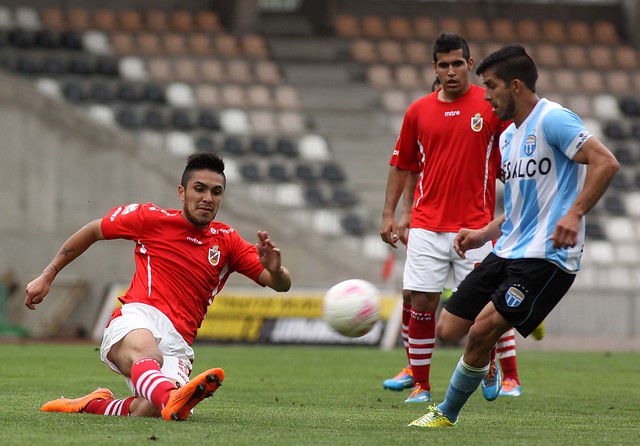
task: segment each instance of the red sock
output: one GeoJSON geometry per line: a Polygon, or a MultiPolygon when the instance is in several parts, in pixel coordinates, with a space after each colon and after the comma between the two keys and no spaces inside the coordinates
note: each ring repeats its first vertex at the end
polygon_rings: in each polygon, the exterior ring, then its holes
{"type": "Polygon", "coordinates": [[[401,334],[403,343],[406,353],[408,361],[408,368],[411,368],[410,362],[409,349],[409,325],[411,317],[411,305],[409,304],[403,303],[402,316],[402,325],[401,334]]]}
{"type": "Polygon", "coordinates": [[[135,397],[130,397],[123,400],[119,399],[100,399],[92,400],[84,409],[82,412],[108,416],[129,416],[130,412],[130,406],[135,397]]]}
{"type": "Polygon", "coordinates": [[[513,379],[519,384],[516,355],[515,336],[515,332],[513,328],[503,334],[503,335],[499,340],[497,344],[497,352],[496,356],[499,360],[503,375],[503,380],[507,378],[513,379]]]}
{"type": "Polygon", "coordinates": [[[414,380],[415,384],[420,384],[422,389],[430,391],[430,369],[432,354],[435,344],[435,312],[418,312],[412,309],[409,325],[409,351],[410,363],[412,367],[414,380]]]}
{"type": "Polygon", "coordinates": [[[161,373],[161,369],[159,364],[155,359],[145,358],[133,364],[131,370],[131,378],[137,393],[138,394],[152,403],[158,408],[162,410],[169,399],[170,391],[176,388],[174,383],[161,373]]]}

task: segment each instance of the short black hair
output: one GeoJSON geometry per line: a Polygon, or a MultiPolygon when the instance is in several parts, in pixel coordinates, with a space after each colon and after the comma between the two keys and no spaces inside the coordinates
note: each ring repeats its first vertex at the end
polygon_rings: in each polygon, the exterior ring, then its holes
{"type": "Polygon", "coordinates": [[[449,52],[461,49],[463,54],[464,59],[468,62],[470,58],[470,51],[466,40],[456,33],[450,32],[441,32],[433,43],[433,61],[437,63],[437,53],[449,53],[449,52]]]}
{"type": "Polygon", "coordinates": [[[538,77],[538,71],[535,63],[521,44],[511,44],[503,47],[495,51],[485,58],[478,66],[475,73],[479,76],[489,69],[491,69],[495,72],[496,76],[508,83],[516,79],[521,80],[532,92],[536,92],[536,84],[538,77]]]}
{"type": "Polygon", "coordinates": [[[193,175],[193,172],[199,170],[209,170],[221,174],[223,177],[226,185],[226,177],[224,173],[225,166],[223,161],[217,154],[208,152],[203,152],[201,153],[196,153],[188,156],[187,163],[181,178],[181,184],[185,189],[189,180],[193,175]]]}

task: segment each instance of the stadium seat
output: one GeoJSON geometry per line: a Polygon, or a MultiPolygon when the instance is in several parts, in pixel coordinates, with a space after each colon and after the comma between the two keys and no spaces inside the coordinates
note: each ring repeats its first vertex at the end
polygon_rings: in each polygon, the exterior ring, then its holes
{"type": "Polygon", "coordinates": [[[69,26],[72,30],[81,32],[89,29],[94,25],[87,10],[79,8],[71,8],[67,13],[67,19],[69,26]]]}
{"type": "Polygon", "coordinates": [[[147,109],[143,116],[141,125],[146,128],[151,129],[157,131],[164,131],[167,127],[167,120],[164,113],[161,109],[151,108],[147,109]]]}
{"type": "Polygon", "coordinates": [[[93,104],[88,107],[87,111],[90,118],[99,123],[106,126],[110,126],[110,127],[115,125],[115,118],[114,113],[112,108],[108,106],[100,104],[93,104]]]}
{"type": "Polygon", "coordinates": [[[328,200],[324,191],[322,188],[316,185],[309,185],[306,190],[304,195],[306,201],[309,206],[314,207],[324,207],[328,204],[328,200]]]}
{"type": "Polygon", "coordinates": [[[221,112],[220,117],[221,127],[224,132],[232,134],[245,134],[250,132],[250,125],[247,113],[245,111],[238,109],[226,109],[221,112]]]}
{"type": "Polygon", "coordinates": [[[199,69],[199,64],[195,59],[186,57],[182,57],[174,60],[174,69],[175,79],[173,80],[189,83],[195,83],[200,81],[201,77],[199,69]]]}
{"type": "Polygon", "coordinates": [[[295,169],[295,177],[304,182],[312,182],[318,179],[319,176],[313,164],[307,163],[302,162],[297,165],[295,169]]]}
{"type": "Polygon", "coordinates": [[[334,31],[338,37],[349,38],[355,38],[360,36],[361,32],[358,19],[354,16],[349,14],[339,14],[334,17],[333,21],[333,25],[334,31]]]}
{"type": "Polygon", "coordinates": [[[116,77],[119,75],[119,71],[118,62],[116,58],[111,56],[101,56],[96,59],[96,72],[100,75],[108,77],[116,77]]]}
{"type": "Polygon", "coordinates": [[[517,35],[522,42],[527,43],[539,43],[542,39],[540,28],[538,22],[532,19],[522,19],[517,21],[515,26],[517,35]]]}
{"type": "Polygon", "coordinates": [[[34,33],[34,42],[35,46],[40,48],[47,49],[58,49],[61,45],[61,34],[50,30],[41,30],[34,33]]]}
{"type": "Polygon", "coordinates": [[[537,59],[538,63],[544,67],[553,68],[564,66],[564,62],[562,58],[560,53],[560,49],[555,45],[544,43],[540,43],[535,48],[535,52],[537,59]]]}
{"type": "Polygon", "coordinates": [[[491,31],[489,26],[486,20],[480,17],[473,17],[467,19],[464,25],[465,31],[464,35],[471,41],[480,42],[492,39],[491,31]]]}
{"type": "Polygon", "coordinates": [[[102,55],[106,55],[111,54],[112,50],[109,40],[106,34],[103,32],[95,30],[96,31],[89,31],[85,32],[82,36],[82,42],[83,48],[87,51],[92,54],[102,55]]]}
{"type": "Polygon", "coordinates": [[[347,233],[354,236],[362,236],[366,233],[367,229],[366,225],[362,218],[358,215],[354,214],[350,214],[343,217],[340,222],[342,227],[345,231],[347,233]]]}
{"type": "Polygon", "coordinates": [[[275,153],[274,147],[265,139],[260,137],[253,137],[250,142],[249,146],[252,154],[257,155],[261,157],[269,157],[275,153]]]}
{"type": "Polygon", "coordinates": [[[638,122],[631,124],[631,126],[630,135],[637,140],[640,141],[640,123],[638,122]]]}
{"type": "Polygon", "coordinates": [[[156,32],[145,31],[138,34],[136,41],[137,46],[136,51],[140,53],[145,56],[160,55],[164,55],[163,43],[160,38],[160,34],[156,32]]]}
{"type": "Polygon", "coordinates": [[[89,97],[92,102],[106,103],[111,101],[116,97],[112,87],[109,83],[102,81],[96,81],[92,82],[89,88],[89,97]]]}
{"type": "Polygon", "coordinates": [[[168,152],[176,156],[185,157],[196,152],[195,145],[193,139],[189,134],[181,132],[177,132],[167,132],[165,144],[168,152]]]}
{"type": "Polygon", "coordinates": [[[220,18],[216,12],[207,10],[201,10],[196,12],[195,19],[195,23],[197,29],[203,32],[211,33],[215,33],[223,31],[223,28],[220,22],[220,18]]]}
{"type": "Polygon", "coordinates": [[[292,139],[282,136],[277,139],[276,144],[276,152],[280,155],[284,156],[286,158],[297,158],[299,154],[297,146],[292,139]]]}
{"type": "Polygon", "coordinates": [[[184,9],[178,9],[173,11],[169,15],[169,21],[171,29],[178,32],[183,33],[187,33],[191,32],[195,30],[195,22],[193,14],[189,11],[184,9]]]}
{"type": "Polygon", "coordinates": [[[565,45],[563,52],[563,61],[566,66],[570,68],[577,69],[583,69],[589,66],[592,66],[593,62],[589,60],[587,50],[584,46],[578,45],[565,45]]]}
{"type": "Polygon", "coordinates": [[[545,41],[556,44],[562,44],[566,43],[568,39],[563,21],[558,19],[546,19],[542,21],[542,34],[545,41]]]}
{"type": "Polygon", "coordinates": [[[147,71],[150,79],[159,82],[167,82],[171,81],[175,79],[174,68],[172,63],[167,59],[163,57],[158,57],[152,58],[146,60],[147,67],[147,71]]]}
{"type": "Polygon", "coordinates": [[[618,105],[621,112],[625,115],[631,117],[636,117],[640,116],[640,99],[632,96],[625,96],[621,98],[620,97],[618,105]]]}
{"type": "Polygon", "coordinates": [[[397,86],[403,89],[408,90],[420,89],[426,87],[422,84],[419,71],[415,66],[407,64],[403,64],[395,67],[395,77],[397,86]]]}
{"type": "Polygon", "coordinates": [[[188,84],[175,82],[168,85],[166,89],[166,96],[168,104],[177,107],[189,108],[195,106],[195,100],[192,88],[188,84]]]}
{"type": "Polygon", "coordinates": [[[330,162],[325,164],[322,168],[321,173],[322,178],[331,183],[336,183],[342,182],[346,180],[346,176],[341,166],[336,163],[330,162]]]}
{"type": "Polygon", "coordinates": [[[211,110],[205,110],[200,111],[198,119],[198,125],[201,127],[210,131],[221,131],[221,126],[219,118],[217,114],[211,110]]]}
{"type": "Polygon", "coordinates": [[[257,163],[250,161],[245,161],[240,167],[240,172],[243,178],[247,181],[253,182],[257,182],[262,180],[262,176],[259,165],[257,163]]]}
{"type": "Polygon", "coordinates": [[[391,69],[388,65],[382,64],[372,64],[367,68],[366,73],[366,78],[369,85],[375,88],[380,89],[386,89],[392,87],[395,83],[394,77],[391,69]]]}
{"type": "Polygon", "coordinates": [[[404,62],[405,58],[402,44],[395,40],[383,40],[378,43],[378,52],[381,62],[392,65],[400,64],[404,62]]]}
{"type": "Polygon", "coordinates": [[[188,131],[192,130],[195,126],[195,122],[190,110],[182,108],[171,110],[169,121],[172,127],[179,130],[184,131],[188,131]]]}
{"type": "Polygon", "coordinates": [[[202,107],[216,107],[220,105],[221,101],[219,91],[217,87],[212,85],[206,84],[200,84],[195,86],[194,92],[198,105],[202,107]]]}
{"type": "Polygon", "coordinates": [[[632,186],[636,189],[629,192],[624,195],[625,204],[625,208],[627,209],[629,214],[637,219],[637,217],[640,217],[640,191],[636,190],[638,186],[635,184],[632,186]]]}
{"type": "Polygon", "coordinates": [[[139,11],[131,9],[125,9],[120,12],[118,16],[119,27],[123,30],[130,33],[135,32],[140,32],[144,27],[142,18],[142,14],[139,11]]]}
{"type": "Polygon", "coordinates": [[[202,32],[196,32],[188,34],[186,43],[188,52],[200,56],[209,56],[213,54],[211,40],[210,36],[202,32]]]}
{"type": "Polygon", "coordinates": [[[592,67],[603,70],[612,70],[616,68],[616,64],[614,60],[613,52],[610,46],[602,45],[593,45],[588,47],[588,51],[589,61],[592,67]]]}
{"type": "Polygon", "coordinates": [[[122,107],[116,112],[115,117],[116,122],[122,127],[129,130],[137,130],[140,126],[141,123],[137,113],[130,107],[122,107]]]}
{"type": "Polygon", "coordinates": [[[133,56],[129,56],[122,58],[119,62],[119,72],[121,76],[125,79],[135,81],[146,81],[149,77],[146,69],[144,61],[140,58],[133,56]]]}
{"type": "Polygon", "coordinates": [[[605,240],[605,235],[604,231],[601,226],[598,222],[594,221],[587,220],[585,226],[585,235],[587,239],[594,240],[605,240]]]}
{"type": "Polygon", "coordinates": [[[149,30],[163,32],[168,29],[168,17],[167,12],[159,9],[151,9],[145,12],[145,21],[149,30]]]}
{"type": "Polygon", "coordinates": [[[627,132],[625,131],[625,127],[622,122],[618,121],[611,121],[603,124],[603,131],[606,136],[611,139],[617,140],[621,140],[627,138],[627,132]]]}
{"type": "MultiPolygon", "coordinates": [[[[197,151],[202,152],[216,153],[216,143],[214,138],[208,135],[199,135],[195,140],[195,146],[197,151]]],[[[226,159],[225,162],[226,165],[226,159]]]]}
{"type": "Polygon", "coordinates": [[[392,16],[387,19],[387,25],[389,36],[394,39],[402,40],[406,40],[411,39],[415,36],[411,21],[407,17],[401,16],[392,16]]]}
{"type": "MultiPolygon", "coordinates": [[[[630,178],[626,175],[624,171],[619,171],[613,178],[611,182],[610,187],[615,190],[623,192],[629,191],[631,189],[632,185],[630,178]]],[[[623,166],[627,165],[623,158],[618,157],[618,153],[618,151],[614,151],[618,160],[623,166]]],[[[628,158],[631,155],[627,155],[628,158]]]]}
{"type": "Polygon", "coordinates": [[[406,55],[408,63],[415,65],[427,65],[431,63],[433,58],[431,52],[431,50],[426,43],[419,41],[410,41],[405,43],[404,48],[406,55]]]}
{"type": "Polygon", "coordinates": [[[630,91],[633,91],[634,87],[632,83],[632,80],[627,71],[621,70],[616,70],[614,71],[607,71],[603,73],[605,86],[612,94],[617,95],[621,95],[626,94],[630,91]]]}
{"type": "Polygon", "coordinates": [[[491,31],[494,40],[503,43],[512,42],[518,39],[517,37],[513,21],[507,18],[496,18],[491,21],[490,26],[491,31]]]}
{"type": "Polygon", "coordinates": [[[86,57],[82,56],[75,56],[70,59],[68,66],[69,73],[80,76],[89,76],[95,73],[96,71],[95,65],[94,65],[92,60],[86,57]]]}
{"type": "MultiPolygon", "coordinates": [[[[133,34],[126,32],[111,32],[110,35],[110,45],[116,55],[129,55],[134,54],[138,52],[138,42],[135,41],[133,34]]],[[[103,31],[91,30],[93,31],[89,31],[84,35],[91,33],[104,33],[103,31]]],[[[149,54],[146,50],[145,53],[149,54]]]]}
{"type": "Polygon", "coordinates": [[[62,89],[62,92],[65,98],[70,102],[77,104],[81,103],[87,100],[89,96],[87,91],[82,83],[77,81],[71,80],[65,83],[62,89]]]}
{"type": "Polygon", "coordinates": [[[621,113],[618,105],[618,101],[613,95],[607,94],[596,94],[593,99],[593,107],[595,115],[598,119],[603,120],[613,120],[617,119],[621,117],[621,113]]]}
{"type": "Polygon", "coordinates": [[[168,32],[163,34],[162,41],[162,48],[165,53],[172,55],[183,55],[187,53],[187,42],[184,34],[173,32],[168,32]]]}
{"type": "MultiPolygon", "coordinates": [[[[592,107],[592,100],[590,96],[585,94],[571,94],[573,95],[568,95],[564,101],[561,100],[555,101],[567,105],[565,106],[581,117],[593,117],[594,113],[592,107]]],[[[545,96],[550,99],[549,95],[545,96]]]]}
{"type": "Polygon", "coordinates": [[[577,93],[581,91],[579,80],[577,73],[573,70],[569,69],[557,69],[552,76],[552,77],[555,82],[555,88],[565,93],[577,93]]]}
{"type": "Polygon", "coordinates": [[[121,82],[116,86],[115,97],[116,99],[127,102],[134,103],[142,100],[142,90],[140,86],[135,83],[125,82],[121,82]]]}
{"type": "Polygon", "coordinates": [[[280,109],[291,110],[300,110],[302,107],[302,101],[299,94],[298,89],[292,86],[288,85],[279,85],[274,88],[274,95],[275,103],[280,109]]]}
{"type": "Polygon", "coordinates": [[[571,19],[566,24],[566,28],[568,39],[571,42],[576,44],[587,45],[592,43],[592,31],[591,27],[589,23],[585,21],[576,19],[571,19]]]}
{"type": "Polygon", "coordinates": [[[158,104],[162,104],[166,103],[166,97],[165,93],[164,88],[157,84],[152,82],[146,82],[142,87],[142,100],[158,104]]]}
{"type": "Polygon", "coordinates": [[[66,20],[65,15],[61,9],[56,7],[49,7],[42,10],[40,14],[40,20],[42,24],[44,29],[59,31],[65,29],[69,26],[66,20]]]}
{"type": "Polygon", "coordinates": [[[611,45],[620,43],[620,40],[615,24],[609,21],[600,20],[602,21],[596,21],[593,26],[594,41],[598,43],[611,45]]]}
{"type": "Polygon", "coordinates": [[[227,77],[235,83],[242,84],[249,84],[253,82],[253,78],[250,66],[247,60],[241,59],[231,59],[226,62],[225,67],[227,77]]]}
{"type": "Polygon", "coordinates": [[[608,218],[603,222],[605,226],[605,234],[607,235],[607,239],[611,241],[633,241],[637,240],[636,228],[633,221],[629,217],[623,216],[613,216],[608,218]]]}
{"type": "Polygon", "coordinates": [[[358,203],[358,199],[355,193],[351,190],[345,187],[334,187],[332,194],[332,202],[339,207],[350,207],[358,203]]]}
{"type": "Polygon", "coordinates": [[[240,40],[241,51],[244,56],[254,59],[263,59],[269,57],[270,52],[269,51],[268,46],[265,40],[262,36],[255,34],[248,34],[241,37],[240,40]]]}
{"type": "Polygon", "coordinates": [[[371,40],[362,38],[360,38],[351,42],[350,51],[351,49],[351,54],[354,60],[361,63],[376,63],[380,60],[377,49],[377,45],[371,40]]]}
{"type": "Polygon", "coordinates": [[[274,180],[280,182],[289,182],[291,179],[291,175],[290,175],[286,164],[280,162],[276,162],[269,165],[268,172],[269,177],[274,180]]]}
{"type": "Polygon", "coordinates": [[[261,60],[255,62],[254,68],[254,72],[256,81],[263,83],[267,85],[279,85],[282,81],[282,76],[279,69],[277,64],[275,62],[267,60],[261,60]]]}
{"type": "MultiPolygon", "coordinates": [[[[614,154],[620,163],[624,166],[632,166],[638,162],[638,158],[637,151],[629,147],[623,146],[618,146],[613,149],[614,154]]],[[[620,171],[616,176],[624,175],[620,171]]]]}
{"type": "Polygon", "coordinates": [[[207,59],[200,62],[200,70],[203,81],[219,84],[227,81],[227,79],[224,67],[221,61],[217,59],[207,59]]]}
{"type": "Polygon", "coordinates": [[[237,137],[231,135],[227,135],[225,139],[223,144],[223,148],[224,152],[230,155],[235,157],[239,157],[243,156],[248,153],[248,150],[244,144],[242,140],[237,137]]]}
{"type": "Polygon", "coordinates": [[[429,16],[418,16],[413,19],[413,27],[415,31],[416,35],[418,39],[423,41],[432,42],[435,38],[440,32],[439,28],[436,24],[433,18],[429,16]]]}
{"type": "Polygon", "coordinates": [[[407,97],[407,93],[401,90],[392,89],[382,92],[381,100],[383,108],[387,111],[391,113],[404,113],[409,104],[409,101],[407,97]]]}
{"type": "Polygon", "coordinates": [[[50,97],[57,98],[62,98],[62,92],[59,84],[56,80],[49,78],[41,78],[36,81],[36,87],[39,92],[50,97]]]}
{"type": "Polygon", "coordinates": [[[616,64],[618,68],[625,70],[637,70],[640,65],[640,57],[637,50],[633,47],[628,45],[619,45],[614,47],[613,52],[613,56],[616,64]]]}
{"type": "Polygon", "coordinates": [[[237,38],[234,35],[226,33],[219,33],[213,37],[213,45],[215,49],[216,54],[225,57],[231,58],[235,58],[240,56],[240,49],[237,38]]]}
{"type": "Polygon", "coordinates": [[[42,25],[39,14],[33,7],[27,6],[20,6],[15,9],[14,13],[15,25],[19,28],[30,31],[37,31],[41,29],[42,25]]]}
{"type": "Polygon", "coordinates": [[[117,19],[114,11],[109,9],[97,9],[93,15],[93,23],[95,27],[99,30],[104,31],[114,31],[118,29],[117,19]]]}
{"type": "Polygon", "coordinates": [[[246,92],[247,102],[251,108],[268,108],[273,106],[273,100],[270,88],[264,85],[260,84],[255,84],[247,87],[246,92]]]}
{"type": "Polygon", "coordinates": [[[361,30],[363,35],[370,38],[378,39],[382,39],[388,37],[388,33],[385,21],[381,16],[369,14],[361,18],[360,23],[361,30]]]}
{"type": "Polygon", "coordinates": [[[440,22],[440,26],[443,31],[453,32],[460,35],[464,35],[464,31],[462,21],[456,17],[451,16],[441,18],[440,22]]]}
{"type": "Polygon", "coordinates": [[[0,6],[0,31],[4,31],[12,29],[15,27],[13,19],[11,12],[9,8],[5,6],[0,6]]]}
{"type": "Polygon", "coordinates": [[[241,108],[247,106],[247,100],[243,86],[232,84],[228,84],[220,87],[221,99],[224,104],[228,107],[239,107],[241,108]]]}
{"type": "Polygon", "coordinates": [[[300,186],[296,184],[285,183],[284,184],[280,184],[275,188],[274,199],[276,205],[293,208],[301,208],[304,204],[304,198],[300,186]]]}
{"type": "Polygon", "coordinates": [[[64,49],[69,50],[75,51],[79,51],[83,49],[82,36],[81,34],[75,31],[64,31],[61,35],[61,44],[64,49]]]}
{"type": "Polygon", "coordinates": [[[609,194],[603,198],[605,199],[604,206],[605,210],[609,213],[613,215],[619,216],[623,216],[627,214],[625,204],[621,197],[617,195],[609,194]]]}
{"type": "Polygon", "coordinates": [[[15,29],[7,32],[7,42],[11,45],[15,47],[23,49],[27,49],[32,48],[35,44],[35,34],[24,30],[19,29],[15,29]]]}
{"type": "Polygon", "coordinates": [[[273,113],[269,110],[253,110],[249,112],[249,119],[251,128],[254,133],[263,135],[266,134],[272,134],[278,132],[277,127],[276,118],[273,113]]]}

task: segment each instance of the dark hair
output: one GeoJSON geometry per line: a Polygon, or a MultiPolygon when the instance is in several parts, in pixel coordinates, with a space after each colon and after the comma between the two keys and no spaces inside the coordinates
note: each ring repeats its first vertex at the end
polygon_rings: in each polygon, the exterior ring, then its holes
{"type": "Polygon", "coordinates": [[[189,180],[192,176],[194,171],[201,170],[209,170],[220,174],[223,176],[226,186],[226,178],[224,171],[225,166],[223,161],[217,154],[207,152],[193,154],[188,156],[187,163],[181,178],[181,184],[185,189],[189,180]]]}
{"type": "Polygon", "coordinates": [[[519,44],[511,44],[503,47],[495,51],[485,58],[478,66],[475,73],[479,76],[489,69],[493,70],[497,77],[509,83],[515,79],[522,81],[532,92],[536,92],[536,84],[538,77],[538,71],[535,63],[527,53],[524,47],[519,44]]]}
{"type": "Polygon", "coordinates": [[[461,49],[463,54],[464,59],[468,62],[471,57],[469,47],[465,39],[453,32],[443,32],[435,39],[433,46],[433,61],[437,63],[437,53],[449,53],[449,52],[461,49]]]}

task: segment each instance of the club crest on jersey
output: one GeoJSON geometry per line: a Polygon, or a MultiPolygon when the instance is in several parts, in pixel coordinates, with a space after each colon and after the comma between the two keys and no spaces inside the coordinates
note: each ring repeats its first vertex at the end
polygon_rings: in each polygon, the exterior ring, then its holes
{"type": "Polygon", "coordinates": [[[483,118],[481,114],[480,113],[476,113],[471,119],[471,129],[475,132],[479,132],[482,130],[483,124],[483,118]]]}
{"type": "Polygon", "coordinates": [[[219,262],[221,254],[218,245],[214,245],[216,246],[211,247],[208,252],[208,259],[210,263],[214,266],[217,266],[219,262]]]}
{"type": "Polygon", "coordinates": [[[510,287],[507,291],[505,295],[505,299],[506,303],[509,307],[516,307],[520,305],[524,299],[524,293],[520,290],[514,287],[510,287]]]}
{"type": "Polygon", "coordinates": [[[535,150],[536,146],[536,139],[535,135],[528,135],[526,139],[524,146],[524,152],[526,156],[531,156],[535,150]]]}

